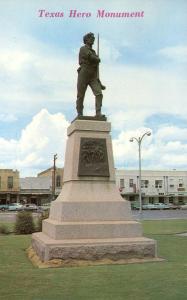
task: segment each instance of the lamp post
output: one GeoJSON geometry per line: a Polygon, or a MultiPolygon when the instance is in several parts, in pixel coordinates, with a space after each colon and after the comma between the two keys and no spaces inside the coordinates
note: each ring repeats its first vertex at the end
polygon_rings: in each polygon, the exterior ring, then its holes
{"type": "Polygon", "coordinates": [[[57,154],[55,154],[53,158],[53,193],[52,200],[55,200],[55,194],[56,180],[56,166],[57,154]]]}
{"type": "Polygon", "coordinates": [[[141,184],[141,145],[142,141],[145,136],[150,136],[152,132],[148,131],[146,132],[142,135],[139,137],[132,137],[130,140],[130,142],[133,142],[134,140],[138,143],[138,147],[139,161],[139,206],[140,204],[139,211],[140,215],[142,212],[142,201],[141,184]]]}

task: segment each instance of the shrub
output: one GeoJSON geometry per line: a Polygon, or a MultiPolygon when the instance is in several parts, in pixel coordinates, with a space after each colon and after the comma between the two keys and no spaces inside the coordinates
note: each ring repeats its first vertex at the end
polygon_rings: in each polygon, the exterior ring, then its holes
{"type": "Polygon", "coordinates": [[[9,234],[9,230],[7,226],[4,224],[0,224],[0,234],[9,234]]]}
{"type": "Polygon", "coordinates": [[[38,218],[37,229],[37,231],[40,231],[38,232],[42,231],[42,222],[43,220],[48,218],[49,216],[49,210],[45,211],[43,211],[38,218]]]}
{"type": "Polygon", "coordinates": [[[24,211],[22,212],[18,212],[17,217],[16,215],[15,229],[14,227],[15,234],[30,234],[34,232],[35,232],[35,227],[33,217],[31,212],[24,211]]]}

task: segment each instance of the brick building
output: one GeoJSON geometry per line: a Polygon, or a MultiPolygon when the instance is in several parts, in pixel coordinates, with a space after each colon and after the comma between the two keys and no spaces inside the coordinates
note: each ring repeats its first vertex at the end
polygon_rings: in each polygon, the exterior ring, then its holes
{"type": "Polygon", "coordinates": [[[56,198],[59,195],[62,188],[63,182],[63,168],[55,168],[55,174],[54,172],[54,168],[52,167],[50,168],[45,170],[37,174],[39,175],[36,176],[41,177],[47,177],[51,178],[51,186],[52,192],[54,192],[56,198]]]}
{"type": "Polygon", "coordinates": [[[19,200],[20,187],[19,174],[19,173],[16,169],[15,171],[12,169],[0,169],[0,204],[7,204],[20,201],[19,200]]]}

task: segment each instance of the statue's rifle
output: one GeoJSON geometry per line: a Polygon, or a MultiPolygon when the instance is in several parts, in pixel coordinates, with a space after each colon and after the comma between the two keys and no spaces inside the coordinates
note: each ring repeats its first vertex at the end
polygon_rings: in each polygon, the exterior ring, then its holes
{"type": "MultiPolygon", "coordinates": [[[[101,89],[104,90],[107,88],[103,85],[102,84],[100,80],[99,69],[99,65],[98,63],[97,70],[97,79],[101,86],[101,89]]],[[[99,58],[99,47],[100,49],[99,44],[99,34],[98,32],[97,43],[97,55],[99,58]]]]}
{"type": "MultiPolygon", "coordinates": [[[[97,41],[97,55],[99,58],[99,34],[98,32],[97,41]]],[[[100,80],[99,77],[99,65],[98,63],[97,70],[97,76],[98,82],[100,80]]]]}

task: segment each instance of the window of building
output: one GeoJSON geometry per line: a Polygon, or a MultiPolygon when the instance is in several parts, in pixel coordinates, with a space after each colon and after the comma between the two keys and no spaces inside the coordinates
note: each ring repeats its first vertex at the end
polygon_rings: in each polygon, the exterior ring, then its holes
{"type": "Polygon", "coordinates": [[[13,176],[8,176],[7,185],[8,189],[9,189],[13,188],[13,176]]]}
{"type": "Polygon", "coordinates": [[[170,188],[174,188],[174,184],[170,184],[170,188]]]}
{"type": "Polygon", "coordinates": [[[148,180],[141,180],[141,187],[144,188],[148,188],[149,182],[148,180]]]}
{"type": "Polygon", "coordinates": [[[183,179],[181,177],[179,180],[179,189],[181,187],[182,189],[183,185],[183,179]]]}
{"type": "Polygon", "coordinates": [[[121,189],[125,187],[125,184],[124,179],[120,179],[120,187],[121,189]]]}
{"type": "Polygon", "coordinates": [[[174,197],[169,197],[169,203],[174,203],[174,197]]]}
{"type": "Polygon", "coordinates": [[[134,186],[133,183],[133,179],[129,179],[129,187],[133,187],[134,186]]]}
{"type": "Polygon", "coordinates": [[[184,204],[184,199],[181,195],[179,198],[178,196],[178,203],[180,204],[184,204]]]}
{"type": "Polygon", "coordinates": [[[61,187],[61,177],[62,176],[58,175],[56,177],[56,187],[61,187]]]}
{"type": "Polygon", "coordinates": [[[155,188],[162,188],[163,184],[163,181],[161,180],[155,180],[155,188]]]}
{"type": "Polygon", "coordinates": [[[178,186],[180,187],[183,187],[183,183],[181,182],[180,181],[178,186]]]}

